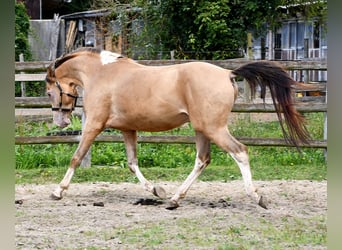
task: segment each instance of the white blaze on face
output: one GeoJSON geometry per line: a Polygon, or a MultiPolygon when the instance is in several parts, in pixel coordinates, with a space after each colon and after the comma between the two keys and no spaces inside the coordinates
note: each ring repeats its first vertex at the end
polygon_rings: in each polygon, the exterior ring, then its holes
{"type": "Polygon", "coordinates": [[[118,58],[123,57],[119,54],[108,51],[103,50],[102,52],[101,50],[100,57],[101,57],[101,61],[103,65],[116,62],[118,58]]]}

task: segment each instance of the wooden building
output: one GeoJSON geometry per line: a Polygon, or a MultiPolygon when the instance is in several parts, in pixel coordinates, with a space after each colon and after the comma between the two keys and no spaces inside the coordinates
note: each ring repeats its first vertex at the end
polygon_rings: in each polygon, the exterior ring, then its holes
{"type": "MultiPolygon", "coordinates": [[[[316,19],[307,20],[302,16],[300,12],[292,11],[295,15],[287,18],[282,21],[281,27],[276,30],[269,30],[266,35],[253,39],[250,56],[251,55],[251,59],[260,60],[264,59],[269,60],[319,60],[323,61],[327,60],[327,33],[326,24],[320,22],[316,19]]],[[[297,81],[306,82],[310,81],[325,82],[327,81],[327,71],[293,71],[292,75],[297,81]]],[[[288,8],[296,8],[298,5],[292,6],[279,6],[280,11],[287,11],[288,8]]]]}
{"type": "Polygon", "coordinates": [[[128,5],[123,7],[115,9],[106,9],[80,12],[61,16],[55,15],[54,19],[46,20],[31,20],[31,26],[33,31],[29,39],[30,40],[31,50],[34,56],[35,60],[52,60],[63,54],[71,51],[80,47],[94,47],[124,54],[129,49],[134,50],[134,46],[127,40],[128,34],[137,33],[142,29],[143,25],[142,21],[138,18],[131,19],[129,14],[139,12],[139,8],[130,8],[128,5]]]}

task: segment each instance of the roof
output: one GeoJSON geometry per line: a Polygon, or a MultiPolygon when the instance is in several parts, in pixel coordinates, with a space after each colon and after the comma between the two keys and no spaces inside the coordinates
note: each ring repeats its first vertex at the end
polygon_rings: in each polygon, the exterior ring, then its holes
{"type": "MultiPolygon", "coordinates": [[[[75,19],[87,17],[94,17],[107,16],[111,14],[114,10],[118,11],[118,9],[115,9],[111,8],[109,9],[103,9],[87,11],[79,12],[74,13],[60,16],[60,18],[65,19],[75,19]]],[[[142,8],[136,7],[128,7],[124,9],[127,11],[129,11],[138,12],[142,10],[142,8]]]]}
{"type": "Polygon", "coordinates": [[[308,1],[304,2],[302,1],[298,1],[298,3],[290,3],[292,4],[278,6],[278,7],[276,8],[287,9],[291,7],[295,7],[308,5],[323,3],[327,3],[327,0],[320,0],[316,1],[308,1]]]}
{"type": "Polygon", "coordinates": [[[105,16],[109,15],[112,11],[111,9],[102,9],[98,10],[95,10],[79,12],[74,13],[61,16],[59,17],[62,19],[76,19],[86,17],[94,17],[105,16]]]}

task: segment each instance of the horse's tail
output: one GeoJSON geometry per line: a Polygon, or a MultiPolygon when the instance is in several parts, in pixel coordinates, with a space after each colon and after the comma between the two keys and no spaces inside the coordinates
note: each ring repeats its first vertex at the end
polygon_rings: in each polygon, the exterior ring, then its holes
{"type": "Polygon", "coordinates": [[[261,98],[265,100],[266,86],[269,87],[271,95],[278,118],[283,132],[284,138],[298,148],[300,142],[303,143],[308,144],[308,140],[310,136],[305,125],[305,118],[294,108],[294,97],[292,92],[292,88],[299,83],[293,80],[287,73],[278,63],[267,61],[258,61],[256,62],[248,63],[232,71],[233,74],[245,78],[251,88],[252,97],[254,97],[257,85],[259,85],[261,89],[261,98]],[[286,125],[288,132],[284,129],[284,120],[286,125]],[[283,113],[284,119],[282,118],[281,113],[283,113]]]}

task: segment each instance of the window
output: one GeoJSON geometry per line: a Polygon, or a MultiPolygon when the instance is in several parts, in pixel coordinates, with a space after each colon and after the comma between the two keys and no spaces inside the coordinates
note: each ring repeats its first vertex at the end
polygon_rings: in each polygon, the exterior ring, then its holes
{"type": "Polygon", "coordinates": [[[316,48],[320,48],[320,27],[318,23],[316,21],[314,24],[313,39],[313,47],[316,48]]]}
{"type": "Polygon", "coordinates": [[[289,44],[289,25],[286,23],[284,23],[282,27],[282,29],[281,44],[282,48],[288,48],[289,44]]]}
{"type": "Polygon", "coordinates": [[[281,49],[281,36],[282,38],[281,33],[277,33],[276,35],[275,33],[275,39],[274,44],[275,42],[275,48],[277,49],[281,49]]]}
{"type": "Polygon", "coordinates": [[[301,50],[304,46],[304,36],[305,26],[303,22],[299,22],[297,26],[297,47],[301,48],[301,50]]]}
{"type": "Polygon", "coordinates": [[[289,38],[289,48],[295,48],[297,44],[296,43],[296,23],[290,23],[289,38]]]}

